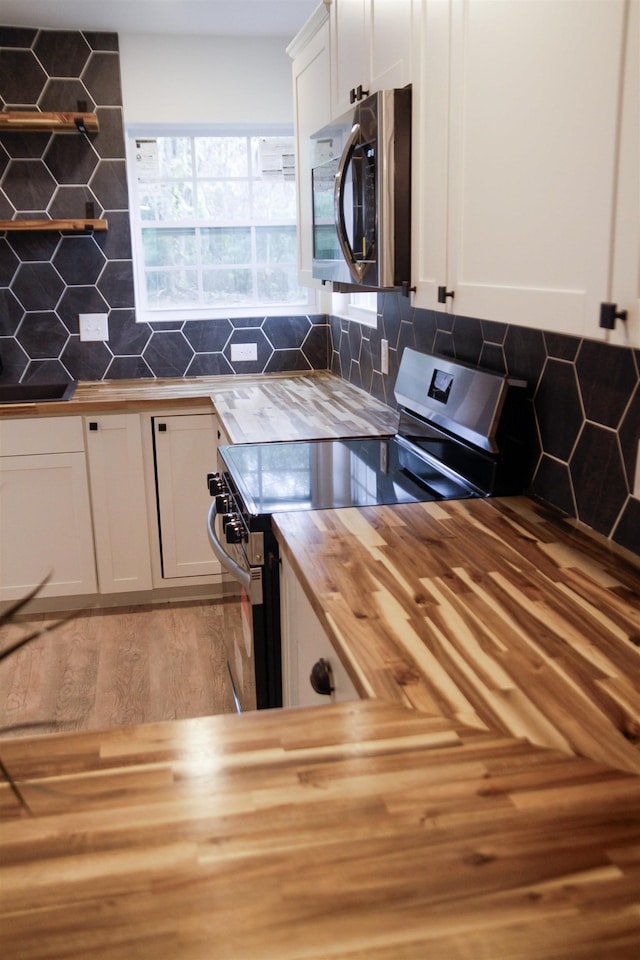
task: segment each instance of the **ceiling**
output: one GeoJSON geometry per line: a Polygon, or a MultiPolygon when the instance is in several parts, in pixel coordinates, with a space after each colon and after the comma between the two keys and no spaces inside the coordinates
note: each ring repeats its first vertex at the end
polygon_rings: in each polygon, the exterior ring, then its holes
{"type": "Polygon", "coordinates": [[[122,33],[157,33],[241,36],[277,36],[291,39],[303,25],[321,0],[2,0],[0,12],[0,25],[115,32],[122,33]]]}

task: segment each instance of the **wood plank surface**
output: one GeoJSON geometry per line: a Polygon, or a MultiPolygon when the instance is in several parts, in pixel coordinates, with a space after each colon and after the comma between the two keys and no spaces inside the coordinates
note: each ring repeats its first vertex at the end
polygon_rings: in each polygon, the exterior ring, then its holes
{"type": "Polygon", "coordinates": [[[0,629],[0,650],[28,635],[33,629],[48,631],[3,662],[0,671],[0,738],[68,731],[105,729],[135,723],[235,712],[226,666],[227,657],[233,657],[233,642],[243,643],[239,602],[230,600],[205,602],[171,601],[154,605],[87,610],[61,626],[55,626],[57,618],[47,615],[21,620],[0,629]]]}
{"type": "Polygon", "coordinates": [[[0,404],[0,417],[88,414],[171,408],[182,405],[189,407],[196,403],[214,407],[224,431],[233,443],[366,436],[392,435],[397,431],[398,413],[366,393],[326,371],[313,371],[308,373],[254,376],[140,379],[134,380],[79,382],[71,400],[64,402],[18,403],[0,404]]]}
{"type": "Polygon", "coordinates": [[[637,565],[524,497],[284,514],[274,518],[281,544],[359,691],[366,696],[391,697],[414,707],[510,735],[527,738],[533,743],[589,757],[625,770],[640,772],[640,570],[637,565]]]}
{"type": "Polygon", "coordinates": [[[61,735],[2,743],[2,760],[17,780],[31,814],[20,808],[6,787],[0,789],[0,814],[4,820],[0,843],[0,928],[4,960],[58,958],[154,960],[457,960],[637,959],[640,942],[640,779],[580,758],[570,757],[379,701],[365,701],[344,705],[152,724],[100,733],[61,735]]]}

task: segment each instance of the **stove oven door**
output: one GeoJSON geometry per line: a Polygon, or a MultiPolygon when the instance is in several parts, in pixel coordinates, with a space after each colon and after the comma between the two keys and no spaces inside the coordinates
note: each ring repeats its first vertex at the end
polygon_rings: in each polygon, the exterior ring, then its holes
{"type": "Polygon", "coordinates": [[[226,637],[227,665],[237,712],[282,706],[279,613],[278,560],[277,550],[267,549],[262,555],[260,564],[251,564],[244,542],[229,543],[222,522],[222,516],[217,513],[215,499],[209,511],[208,522],[208,536],[212,548],[224,571],[239,583],[242,627],[240,635],[226,637]]]}

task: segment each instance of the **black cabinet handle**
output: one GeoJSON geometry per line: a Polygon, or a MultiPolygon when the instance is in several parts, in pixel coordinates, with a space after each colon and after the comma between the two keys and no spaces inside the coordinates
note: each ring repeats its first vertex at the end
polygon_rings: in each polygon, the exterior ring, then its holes
{"type": "Polygon", "coordinates": [[[165,423],[159,423],[158,426],[158,431],[161,432],[166,432],[167,430],[167,424],[165,423]]]}
{"type": "Polygon", "coordinates": [[[603,302],[600,306],[600,319],[599,324],[601,328],[610,329],[615,329],[616,319],[626,322],[627,318],[627,310],[617,310],[617,303],[611,303],[603,302]]]}
{"type": "Polygon", "coordinates": [[[89,425],[89,430],[92,431],[97,431],[98,429],[98,423],[96,422],[90,422],[89,425]]]}
{"type": "Polygon", "coordinates": [[[437,299],[439,303],[445,304],[448,297],[449,298],[454,299],[454,290],[447,291],[446,286],[438,286],[437,295],[437,299]]]}
{"type": "Polygon", "coordinates": [[[311,671],[310,678],[310,682],[313,689],[316,693],[329,697],[335,688],[332,670],[329,662],[321,657],[314,665],[311,671]]]}

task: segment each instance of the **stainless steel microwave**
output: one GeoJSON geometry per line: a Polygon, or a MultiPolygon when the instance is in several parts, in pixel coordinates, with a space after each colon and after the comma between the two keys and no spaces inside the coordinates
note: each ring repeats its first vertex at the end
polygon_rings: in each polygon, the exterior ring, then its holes
{"type": "Polygon", "coordinates": [[[410,222],[411,145],[411,86],[405,88],[380,91],[355,104],[349,112],[314,134],[311,139],[313,223],[313,276],[320,280],[375,289],[390,289],[410,284],[410,222]]]}

